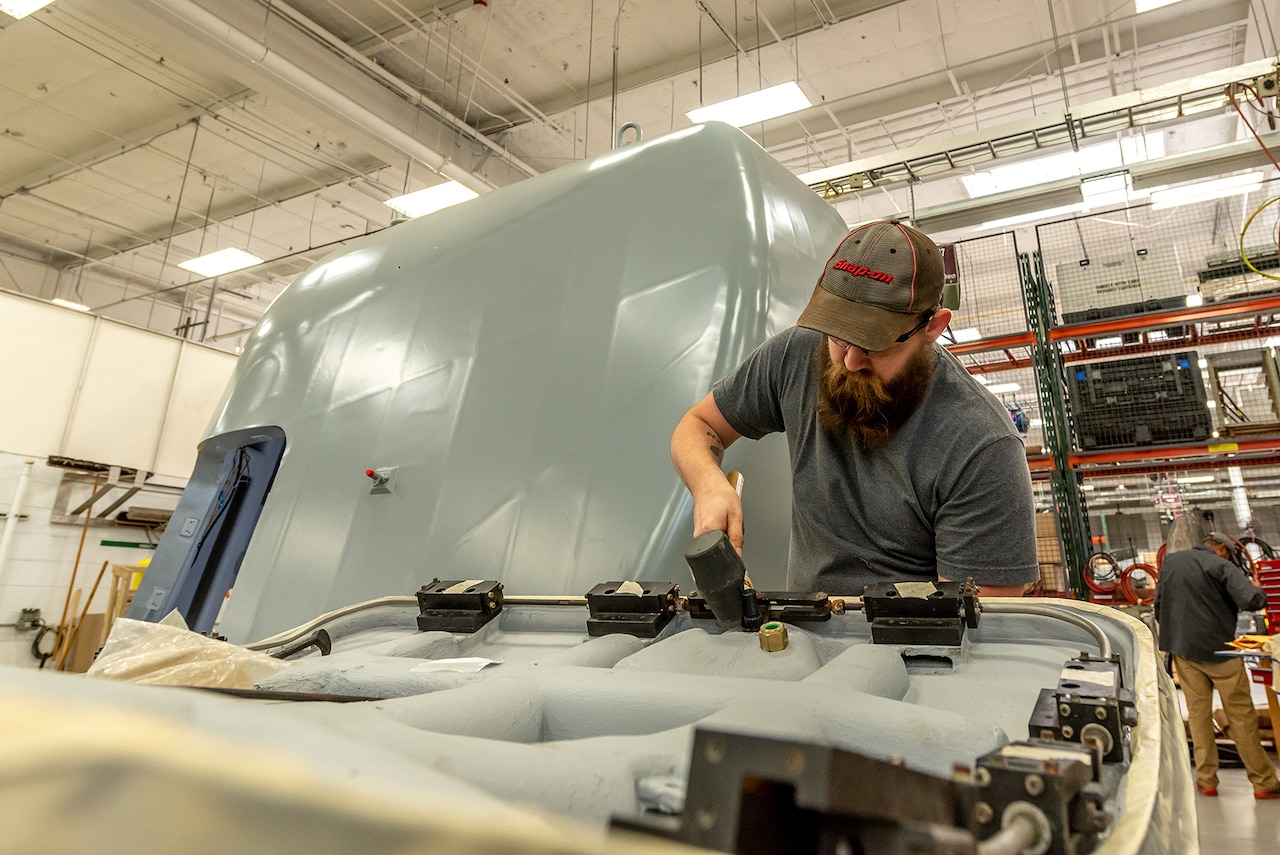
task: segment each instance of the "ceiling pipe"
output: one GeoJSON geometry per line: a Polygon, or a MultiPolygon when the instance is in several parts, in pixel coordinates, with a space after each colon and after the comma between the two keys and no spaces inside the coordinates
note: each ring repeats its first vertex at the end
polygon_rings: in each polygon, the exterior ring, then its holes
{"type": "Polygon", "coordinates": [[[155,4],[242,56],[246,61],[267,71],[357,126],[376,135],[384,141],[425,165],[434,172],[482,194],[496,188],[488,181],[464,169],[374,112],[310,74],[264,45],[261,41],[234,27],[190,0],[150,0],[155,4]]]}
{"type": "Polygon", "coordinates": [[[390,72],[344,42],[303,14],[280,0],[275,0],[269,8],[282,14],[295,24],[323,41],[351,62],[396,90],[412,101],[420,108],[424,107],[435,116],[498,154],[508,163],[532,177],[539,174],[538,170],[514,156],[508,150],[468,123],[437,103],[396,75],[390,72]]]}

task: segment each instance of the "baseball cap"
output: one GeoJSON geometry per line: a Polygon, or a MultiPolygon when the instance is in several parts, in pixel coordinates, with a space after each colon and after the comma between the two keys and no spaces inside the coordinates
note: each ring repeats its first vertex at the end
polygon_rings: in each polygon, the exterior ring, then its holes
{"type": "Polygon", "coordinates": [[[919,323],[919,315],[940,305],[944,279],[942,253],[930,238],[912,227],[896,222],[875,222],[857,227],[843,239],[827,262],[807,305],[796,324],[870,350],[880,350],[895,344],[895,339],[919,323]]]}
{"type": "Polygon", "coordinates": [[[1219,532],[1215,532],[1208,535],[1205,539],[1206,541],[1210,540],[1219,544],[1229,547],[1233,547],[1234,545],[1231,539],[1227,536],[1219,532]]]}

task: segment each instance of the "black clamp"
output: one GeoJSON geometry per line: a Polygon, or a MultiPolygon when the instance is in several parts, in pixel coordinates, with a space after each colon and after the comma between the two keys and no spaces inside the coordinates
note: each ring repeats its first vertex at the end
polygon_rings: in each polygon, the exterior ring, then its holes
{"type": "Polygon", "coordinates": [[[655,638],[674,616],[679,588],[674,583],[662,581],[611,581],[598,584],[585,594],[590,614],[587,623],[589,637],[598,637],[610,634],[627,634],[641,638],[655,638]]]}
{"type": "Polygon", "coordinates": [[[961,646],[966,627],[975,629],[979,620],[977,585],[971,580],[962,583],[929,581],[883,582],[866,586],[863,596],[863,610],[871,626],[873,643],[924,646],[961,646]]]}
{"type": "Polygon", "coordinates": [[[452,580],[442,581],[437,579],[421,588],[416,595],[420,609],[417,621],[420,631],[440,631],[470,633],[477,631],[503,610],[503,587],[500,582],[489,580],[452,580]]]}
{"type": "Polygon", "coordinates": [[[1042,689],[1028,723],[1029,737],[1079,743],[1094,747],[1106,763],[1125,763],[1129,731],[1137,722],[1137,712],[1132,691],[1123,686],[1118,655],[1106,660],[1091,658],[1087,653],[1064,664],[1057,687],[1042,689]]]}

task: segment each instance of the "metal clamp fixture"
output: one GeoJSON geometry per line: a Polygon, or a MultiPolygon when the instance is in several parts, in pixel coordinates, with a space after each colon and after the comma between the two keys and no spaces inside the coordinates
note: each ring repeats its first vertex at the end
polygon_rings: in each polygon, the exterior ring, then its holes
{"type": "Polygon", "coordinates": [[[964,582],[885,582],[867,586],[863,596],[863,608],[871,627],[873,643],[912,645],[960,646],[966,627],[973,628],[978,625],[979,615],[976,583],[971,579],[964,582]]]}
{"type": "Polygon", "coordinates": [[[1043,688],[1028,723],[1029,735],[1035,738],[1079,743],[1096,749],[1104,762],[1125,763],[1129,730],[1138,720],[1132,691],[1123,687],[1119,660],[1115,655],[1109,660],[1094,659],[1085,654],[1064,664],[1057,688],[1043,688]]]}
{"type": "Polygon", "coordinates": [[[654,638],[674,617],[679,587],[670,582],[662,581],[611,581],[597,584],[585,595],[590,615],[587,621],[588,634],[592,637],[614,634],[627,634],[641,638],[654,638]]]}
{"type": "Polygon", "coordinates": [[[423,586],[416,595],[420,609],[416,622],[421,631],[475,632],[501,612],[503,605],[503,587],[501,583],[491,580],[478,580],[448,581],[434,580],[431,584],[423,586]]]}

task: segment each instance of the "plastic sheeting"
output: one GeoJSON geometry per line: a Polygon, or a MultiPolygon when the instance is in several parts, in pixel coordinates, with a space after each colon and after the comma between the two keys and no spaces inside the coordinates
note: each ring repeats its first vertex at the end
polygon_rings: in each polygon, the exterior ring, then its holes
{"type": "Polygon", "coordinates": [[[1190,514],[1184,513],[1176,516],[1170,525],[1170,529],[1166,542],[1166,555],[1192,548],[1200,543],[1202,536],[1200,525],[1192,519],[1190,514]]]}
{"type": "Polygon", "coordinates": [[[183,627],[121,618],[114,623],[110,634],[86,676],[160,685],[247,689],[290,665],[271,656],[201,635],[183,627]]]}

